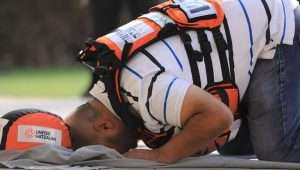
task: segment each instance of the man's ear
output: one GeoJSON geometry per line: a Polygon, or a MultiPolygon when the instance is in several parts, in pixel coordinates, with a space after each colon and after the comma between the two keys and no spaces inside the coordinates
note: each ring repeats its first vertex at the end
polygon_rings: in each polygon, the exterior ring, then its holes
{"type": "Polygon", "coordinates": [[[106,132],[110,132],[115,129],[113,128],[115,127],[112,121],[113,120],[107,119],[109,118],[105,118],[101,116],[97,118],[93,123],[93,127],[95,131],[100,133],[103,134],[108,133],[106,132]]]}

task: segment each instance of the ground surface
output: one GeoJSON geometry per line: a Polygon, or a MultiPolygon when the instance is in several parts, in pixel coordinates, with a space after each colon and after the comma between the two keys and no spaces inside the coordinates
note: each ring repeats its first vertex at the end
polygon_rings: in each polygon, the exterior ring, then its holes
{"type": "MultiPolygon", "coordinates": [[[[48,98],[33,98],[7,97],[0,97],[0,114],[3,114],[8,112],[9,111],[17,109],[28,108],[36,108],[46,110],[57,114],[63,117],[65,117],[68,113],[72,112],[75,108],[86,101],[88,99],[82,98],[54,98],[50,99],[48,98]]],[[[195,170],[193,169],[206,170],[225,170],[229,169],[234,170],[249,170],[252,168],[161,168],[165,170],[171,169],[169,170],[179,170],[188,169],[195,170]]],[[[135,170],[135,168],[112,168],[112,170],[121,170],[130,169],[135,170]]],[[[69,169],[88,170],[84,167],[79,167],[77,168],[73,167],[69,169]]],[[[139,145],[140,148],[145,148],[144,144],[140,142],[139,145]]],[[[109,168],[104,168],[107,169],[111,169],[109,168]]],[[[142,168],[145,169],[145,170],[148,168],[142,168]]],[[[154,168],[149,168],[152,169],[154,168]]]]}

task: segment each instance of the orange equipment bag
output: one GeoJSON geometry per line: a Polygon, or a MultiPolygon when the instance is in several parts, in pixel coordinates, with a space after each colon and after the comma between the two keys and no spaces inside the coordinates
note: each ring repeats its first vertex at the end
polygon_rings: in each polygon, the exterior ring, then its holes
{"type": "Polygon", "coordinates": [[[0,119],[0,138],[1,142],[0,147],[1,150],[23,150],[38,146],[44,144],[48,144],[59,145],[68,148],[72,147],[70,134],[68,126],[64,122],[61,118],[54,114],[47,112],[35,109],[23,109],[10,112],[4,115],[0,119]]]}

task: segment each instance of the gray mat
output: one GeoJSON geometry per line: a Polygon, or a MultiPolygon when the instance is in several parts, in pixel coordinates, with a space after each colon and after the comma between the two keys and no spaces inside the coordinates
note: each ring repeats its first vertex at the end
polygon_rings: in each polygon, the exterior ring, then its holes
{"type": "Polygon", "coordinates": [[[207,169],[211,168],[230,169],[300,169],[300,164],[294,163],[286,163],[251,160],[243,158],[231,157],[225,157],[217,155],[212,155],[197,157],[190,157],[173,164],[161,164],[156,162],[132,159],[127,159],[120,154],[113,150],[100,145],[88,146],[79,149],[75,151],[69,150],[61,147],[48,145],[44,145],[33,149],[21,152],[22,151],[0,151],[0,164],[4,168],[38,169],[76,169],[80,170],[101,169],[175,169],[200,168],[207,169]]]}

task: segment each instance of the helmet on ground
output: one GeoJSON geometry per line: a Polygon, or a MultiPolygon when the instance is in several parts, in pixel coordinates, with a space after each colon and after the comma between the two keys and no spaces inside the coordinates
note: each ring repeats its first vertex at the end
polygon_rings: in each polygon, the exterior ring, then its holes
{"type": "Polygon", "coordinates": [[[12,111],[1,116],[0,121],[0,150],[24,150],[28,149],[44,144],[50,144],[62,146],[70,149],[72,145],[71,140],[69,129],[65,123],[62,118],[52,113],[36,109],[24,109],[12,111]]]}

